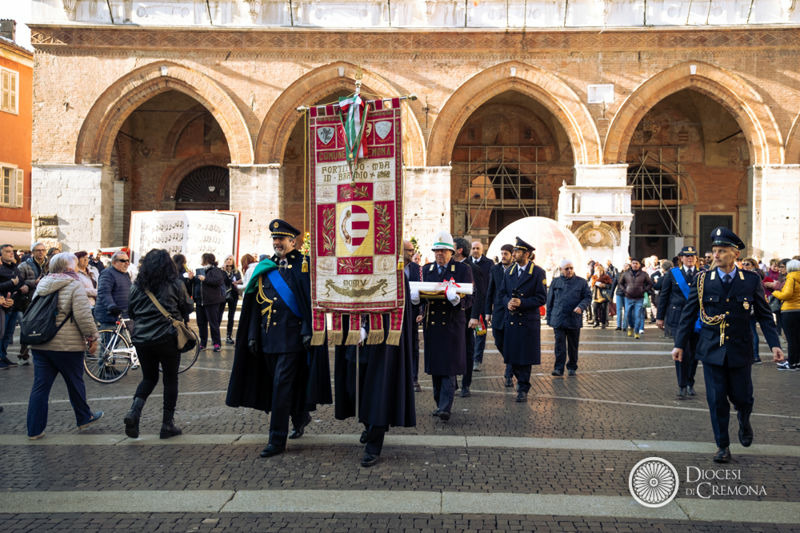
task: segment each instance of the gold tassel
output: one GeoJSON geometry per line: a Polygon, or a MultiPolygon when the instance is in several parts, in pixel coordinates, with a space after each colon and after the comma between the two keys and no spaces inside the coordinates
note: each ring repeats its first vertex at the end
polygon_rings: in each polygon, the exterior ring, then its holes
{"type": "Polygon", "coordinates": [[[336,346],[341,344],[342,342],[343,333],[342,330],[333,330],[330,332],[330,336],[332,340],[332,343],[336,346]]]}
{"type": "Polygon", "coordinates": [[[311,344],[313,346],[319,346],[323,344],[325,335],[325,331],[314,331],[312,335],[311,344]]]}
{"type": "Polygon", "coordinates": [[[304,255],[301,269],[303,273],[308,273],[309,271],[307,256],[304,255]]]}
{"type": "Polygon", "coordinates": [[[402,271],[404,267],[403,258],[399,256],[397,268],[398,271],[402,271]]]}
{"type": "Polygon", "coordinates": [[[380,322],[380,327],[376,328],[372,328],[372,323],[378,320],[370,320],[370,330],[366,340],[366,344],[371,345],[379,344],[383,342],[384,333],[382,316],[379,322],[380,322]]]}
{"type": "Polygon", "coordinates": [[[359,344],[360,340],[360,327],[355,329],[350,329],[344,343],[346,345],[355,345],[359,344]]]}
{"type": "Polygon", "coordinates": [[[401,333],[403,332],[399,331],[390,330],[387,337],[386,342],[387,345],[398,346],[400,341],[401,333]]]}

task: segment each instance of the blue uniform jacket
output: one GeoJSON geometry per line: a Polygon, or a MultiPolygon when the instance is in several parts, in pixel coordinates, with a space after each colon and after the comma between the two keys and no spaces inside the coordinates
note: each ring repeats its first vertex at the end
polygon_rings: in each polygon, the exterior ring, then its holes
{"type": "Polygon", "coordinates": [[[547,296],[547,288],[545,271],[531,262],[518,274],[520,267],[515,263],[503,276],[502,297],[502,304],[506,309],[509,301],[516,293],[521,301],[520,307],[515,311],[507,311],[504,324],[505,335],[503,353],[506,364],[521,365],[540,364],[540,330],[541,320],[539,308],[545,304],[547,296]]]}
{"type": "Polygon", "coordinates": [[[755,319],[759,322],[768,344],[771,348],[780,346],[777,330],[763,292],[760,277],[756,273],[737,269],[729,290],[726,292],[716,269],[699,274],[690,290],[689,300],[683,308],[678,328],[675,335],[675,347],[685,349],[690,334],[698,317],[700,285],[703,286],[702,302],[707,316],[725,315],[723,324],[715,325],[702,324],[696,351],[696,358],[704,363],[721,366],[726,363],[730,367],[743,367],[754,363],[752,330],[750,326],[751,310],[755,319]],[[724,338],[719,334],[724,326],[724,338]]]}
{"type": "MultiPolygon", "coordinates": [[[[680,287],[672,274],[672,270],[670,270],[661,278],[661,286],[658,298],[657,311],[657,319],[665,321],[670,331],[675,331],[678,327],[682,310],[687,301],[680,287]]],[[[690,276],[681,268],[682,274],[690,290],[694,282],[694,278],[690,276]]],[[[699,269],[694,268],[696,275],[699,269]]]]}
{"type": "MultiPolygon", "coordinates": [[[[423,322],[425,361],[425,372],[431,375],[448,376],[463,374],[466,368],[466,341],[465,336],[466,322],[465,309],[472,307],[472,297],[464,295],[458,305],[454,306],[446,299],[427,299],[423,322]]],[[[456,283],[473,283],[472,270],[469,265],[452,260],[445,266],[443,274],[439,274],[436,262],[423,266],[423,282],[439,282],[453,278],[456,283]]]]}
{"type": "Polygon", "coordinates": [[[502,288],[504,272],[504,266],[500,262],[490,269],[489,281],[485,299],[486,303],[486,308],[485,315],[491,316],[492,324],[493,329],[502,329],[507,311],[507,309],[502,300],[502,288]]]}
{"type": "Polygon", "coordinates": [[[585,312],[591,302],[591,292],[586,280],[578,276],[573,276],[568,279],[562,276],[553,279],[547,295],[547,323],[554,328],[575,329],[581,329],[583,321],[583,315],[574,312],[575,307],[580,307],[585,312]]]}

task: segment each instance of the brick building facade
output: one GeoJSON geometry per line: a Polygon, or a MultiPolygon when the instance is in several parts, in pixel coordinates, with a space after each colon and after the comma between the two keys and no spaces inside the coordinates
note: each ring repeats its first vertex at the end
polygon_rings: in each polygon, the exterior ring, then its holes
{"type": "MultiPolygon", "coordinates": [[[[88,2],[74,2],[71,13],[54,0],[39,0],[31,35],[35,53],[35,110],[33,137],[33,206],[35,233],[54,223],[67,250],[125,244],[130,210],[189,208],[227,208],[242,212],[242,252],[270,250],[266,221],[279,215],[303,227],[303,128],[298,106],[327,102],[352,91],[357,76],[368,95],[387,97],[415,93],[419,99],[404,103],[405,227],[425,245],[441,227],[488,241],[508,222],[529,214],[554,218],[573,231],[591,256],[672,255],[683,241],[703,247],[710,227],[726,222],[745,238],[753,253],[767,257],[791,255],[800,251],[800,31],[793,10],[772,21],[758,9],[748,15],[758,26],[738,19],[728,26],[711,25],[712,3],[705,24],[652,27],[620,19],[616,28],[587,27],[588,23],[559,27],[476,27],[470,24],[470,6],[501,4],[497,2],[431,2],[426,15],[410,11],[414,2],[394,1],[389,16],[382,2],[349,2],[355,7],[371,3],[384,9],[357,29],[287,25],[313,16],[290,2],[214,1],[205,21],[205,2],[171,1],[192,11],[148,11],[148,4],[127,0],[89,10],[88,2]],[[417,22],[446,3],[457,7],[436,29],[417,22]],[[454,26],[462,5],[467,27],[454,26]],[[395,28],[403,15],[415,23],[395,28]]],[[[616,2],[606,0],[606,20],[614,17],[616,2]]],[[[579,16],[565,7],[565,21],[579,16]]],[[[695,15],[689,4],[687,22],[695,15]]]]}

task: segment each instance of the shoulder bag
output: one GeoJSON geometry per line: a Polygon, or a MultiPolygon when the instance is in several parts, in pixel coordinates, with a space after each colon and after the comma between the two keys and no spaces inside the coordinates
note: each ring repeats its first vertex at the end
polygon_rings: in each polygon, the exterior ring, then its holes
{"type": "Polygon", "coordinates": [[[195,337],[183,320],[179,320],[172,317],[149,290],[145,290],[145,292],[157,309],[169,320],[176,331],[177,346],[180,352],[185,352],[193,349],[196,345],[195,337]]]}

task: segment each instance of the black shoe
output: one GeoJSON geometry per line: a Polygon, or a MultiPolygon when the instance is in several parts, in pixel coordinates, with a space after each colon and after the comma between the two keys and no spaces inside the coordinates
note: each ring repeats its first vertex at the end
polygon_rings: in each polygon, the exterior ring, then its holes
{"type": "Polygon", "coordinates": [[[563,371],[556,370],[554,369],[551,373],[552,376],[556,376],[558,377],[563,376],[563,371]]]}
{"type": "Polygon", "coordinates": [[[687,387],[680,387],[678,393],[678,397],[682,398],[682,399],[687,397],[688,393],[687,387]]]}
{"type": "Polygon", "coordinates": [[[172,420],[168,422],[163,423],[160,432],[160,439],[165,439],[180,435],[182,434],[182,430],[176,426],[172,420]]]}
{"type": "Polygon", "coordinates": [[[441,410],[437,408],[431,412],[431,416],[439,416],[441,412],[441,410]]]}
{"type": "Polygon", "coordinates": [[[418,382],[414,382],[414,391],[417,392],[422,392],[422,389],[419,383],[418,382]]]}
{"type": "Polygon", "coordinates": [[[274,456],[283,453],[285,450],[285,446],[280,446],[270,443],[259,453],[262,458],[266,458],[274,456]]]}
{"type": "Polygon", "coordinates": [[[302,422],[300,426],[294,428],[292,432],[288,438],[291,439],[297,439],[303,436],[306,427],[311,421],[310,413],[306,413],[304,421],[302,422]]]}
{"type": "Polygon", "coordinates": [[[463,387],[461,391],[460,396],[464,398],[472,396],[471,395],[471,393],[469,387],[463,387]]]}
{"type": "Polygon", "coordinates": [[[617,327],[616,326],[615,331],[621,331],[622,329],[621,327],[617,327]]]}
{"type": "Polygon", "coordinates": [[[139,438],[139,425],[142,409],[145,403],[144,399],[137,397],[135,397],[129,412],[124,416],[125,434],[130,438],[139,438]]]}
{"type": "Polygon", "coordinates": [[[440,411],[438,415],[440,419],[444,421],[448,421],[450,419],[451,413],[449,412],[444,411],[440,411]]]}
{"type": "Polygon", "coordinates": [[[592,328],[596,328],[599,327],[599,324],[595,323],[593,325],[592,323],[592,328]]]}
{"type": "Polygon", "coordinates": [[[576,376],[576,370],[574,369],[568,369],[568,376],[576,376]]]}
{"type": "Polygon", "coordinates": [[[696,394],[695,390],[694,389],[692,385],[688,386],[687,392],[689,396],[695,396],[696,394]]]}
{"type": "Polygon", "coordinates": [[[744,447],[748,447],[752,444],[754,433],[752,426],[750,423],[749,416],[743,417],[739,414],[740,429],[739,427],[738,437],[740,442],[744,447]]]}
{"type": "Polygon", "coordinates": [[[229,336],[227,336],[225,341],[227,345],[228,344],[231,345],[235,344],[235,341],[229,336]]]}
{"type": "Polygon", "coordinates": [[[714,456],[713,461],[717,463],[729,463],[731,460],[731,454],[728,447],[723,448],[719,448],[717,452],[714,456]]]}
{"type": "Polygon", "coordinates": [[[519,403],[526,402],[527,400],[527,393],[522,391],[519,391],[515,400],[515,401],[519,403]]]}
{"type": "Polygon", "coordinates": [[[505,385],[506,388],[510,388],[513,387],[513,380],[511,377],[507,377],[509,378],[506,378],[505,385]]]}
{"type": "Polygon", "coordinates": [[[367,430],[363,430],[358,441],[362,444],[366,444],[368,439],[368,432],[367,430]]]}
{"type": "Polygon", "coordinates": [[[365,451],[363,456],[361,460],[361,466],[366,468],[376,465],[379,459],[379,456],[370,454],[365,451]]]}

